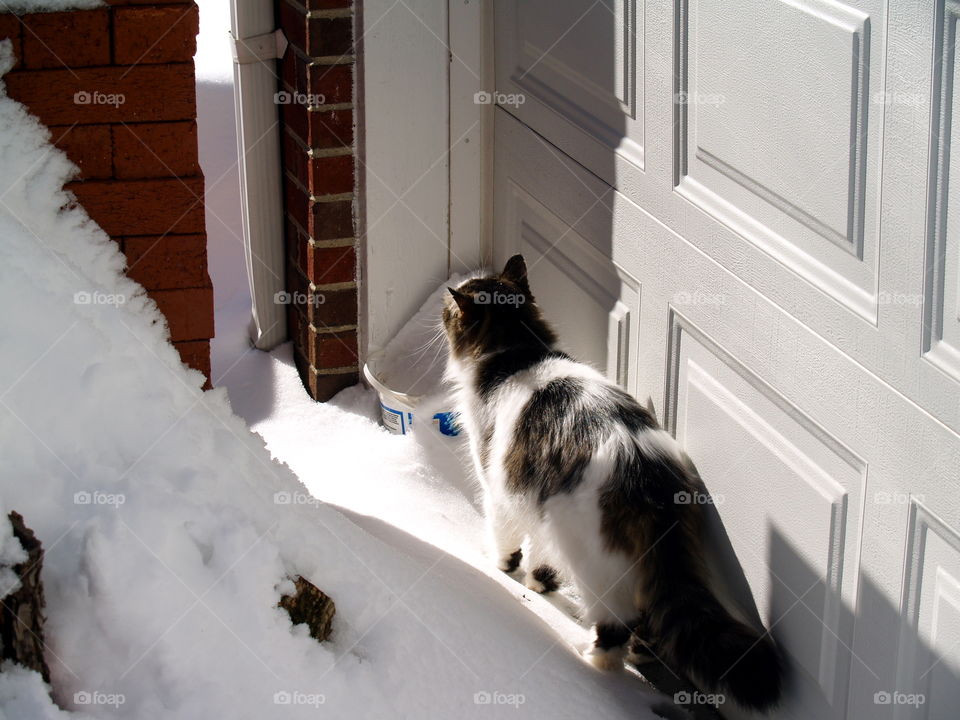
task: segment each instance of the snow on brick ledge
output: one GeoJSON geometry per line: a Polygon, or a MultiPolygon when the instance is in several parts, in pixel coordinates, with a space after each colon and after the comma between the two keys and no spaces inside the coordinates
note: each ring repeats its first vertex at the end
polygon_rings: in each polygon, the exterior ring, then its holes
{"type": "Polygon", "coordinates": [[[20,14],[30,13],[57,12],[95,8],[106,4],[102,0],[3,0],[2,6],[5,12],[20,14]]]}

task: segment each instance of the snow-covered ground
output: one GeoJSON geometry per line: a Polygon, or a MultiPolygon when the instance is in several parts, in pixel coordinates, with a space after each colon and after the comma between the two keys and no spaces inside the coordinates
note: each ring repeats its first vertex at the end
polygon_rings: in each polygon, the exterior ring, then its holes
{"type": "MultiPolygon", "coordinates": [[[[59,210],[68,199],[61,188],[74,169],[49,143],[49,134],[0,90],[0,301],[6,309],[0,322],[0,513],[18,510],[44,543],[48,654],[56,706],[38,675],[5,664],[0,673],[0,719],[83,717],[164,718],[290,718],[319,716],[372,718],[527,717],[649,718],[657,697],[634,674],[601,674],[578,657],[589,636],[571,617],[567,599],[543,599],[495,570],[481,552],[481,520],[474,488],[463,469],[462,438],[447,438],[426,429],[411,436],[391,436],[376,423],[376,398],[362,387],[348,389],[329,404],[316,404],[303,392],[286,345],[269,355],[251,349],[246,334],[248,308],[237,214],[228,62],[212,49],[209,64],[199,66],[201,160],[207,177],[211,272],[217,293],[217,338],[213,344],[214,392],[200,392],[201,376],[184,368],[167,340],[163,320],[140,287],[122,275],[123,257],[80,208],[59,210]],[[298,573],[329,593],[338,605],[332,640],[319,645],[275,606],[298,573]]],[[[201,58],[224,23],[223,3],[201,2],[201,58]]],[[[0,45],[0,74],[10,67],[8,43],[0,45]]],[[[412,322],[425,327],[431,322],[429,310],[412,322]]],[[[4,557],[13,557],[8,537],[0,545],[4,557]]],[[[424,401],[442,408],[442,394],[424,401]]]]}

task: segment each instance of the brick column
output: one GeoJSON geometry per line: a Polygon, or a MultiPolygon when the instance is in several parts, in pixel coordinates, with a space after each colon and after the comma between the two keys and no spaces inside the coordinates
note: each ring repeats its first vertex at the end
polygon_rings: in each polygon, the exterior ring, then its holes
{"type": "Polygon", "coordinates": [[[290,44],[282,62],[282,79],[277,101],[281,104],[287,258],[286,285],[293,301],[288,310],[288,325],[293,342],[296,365],[306,388],[314,399],[325,400],[358,380],[357,321],[357,269],[354,206],[356,197],[353,93],[354,89],[353,8],[350,0],[287,0],[276,0],[279,23],[290,44]]]}
{"type": "Polygon", "coordinates": [[[0,39],[11,37],[19,63],[4,79],[9,96],[25,104],[51,131],[54,142],[80,167],[79,179],[67,185],[87,212],[120,246],[128,258],[128,275],[143,285],[167,318],[172,341],[187,364],[210,376],[209,340],[214,334],[213,293],[207,270],[203,176],[198,163],[194,63],[199,8],[191,1],[175,0],[153,3],[136,0],[109,0],[109,6],[92,10],[0,16],[0,39]]]}

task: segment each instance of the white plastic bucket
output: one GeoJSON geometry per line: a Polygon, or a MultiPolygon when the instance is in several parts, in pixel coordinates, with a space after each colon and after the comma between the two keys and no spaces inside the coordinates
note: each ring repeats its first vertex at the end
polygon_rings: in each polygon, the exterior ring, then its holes
{"type": "MultiPolygon", "coordinates": [[[[414,423],[414,412],[422,396],[405,393],[391,388],[384,382],[381,370],[384,357],[382,351],[372,354],[364,366],[364,375],[368,382],[378,393],[381,411],[381,419],[384,426],[392,433],[405,435],[412,431],[414,423]]],[[[456,414],[449,412],[436,412],[431,419],[438,432],[444,435],[453,436],[460,434],[456,423],[456,414]]]]}

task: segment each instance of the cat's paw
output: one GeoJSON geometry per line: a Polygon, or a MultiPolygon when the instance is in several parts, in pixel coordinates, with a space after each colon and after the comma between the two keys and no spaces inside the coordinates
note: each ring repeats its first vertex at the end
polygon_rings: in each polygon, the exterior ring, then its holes
{"type": "Polygon", "coordinates": [[[522,557],[522,551],[518,549],[508,555],[500,558],[498,562],[498,567],[501,571],[509,574],[514,572],[519,568],[522,557]]]}
{"type": "Polygon", "coordinates": [[[596,668],[605,672],[620,671],[624,670],[624,651],[622,647],[603,649],[594,646],[584,653],[584,657],[596,668]]]}
{"type": "Polygon", "coordinates": [[[641,665],[652,662],[657,659],[656,655],[650,647],[648,643],[638,637],[633,637],[628,650],[626,659],[630,664],[641,665]]]}
{"type": "Polygon", "coordinates": [[[555,569],[546,565],[541,565],[528,574],[525,581],[526,587],[538,593],[543,594],[553,592],[559,588],[559,575],[555,569]]]}

